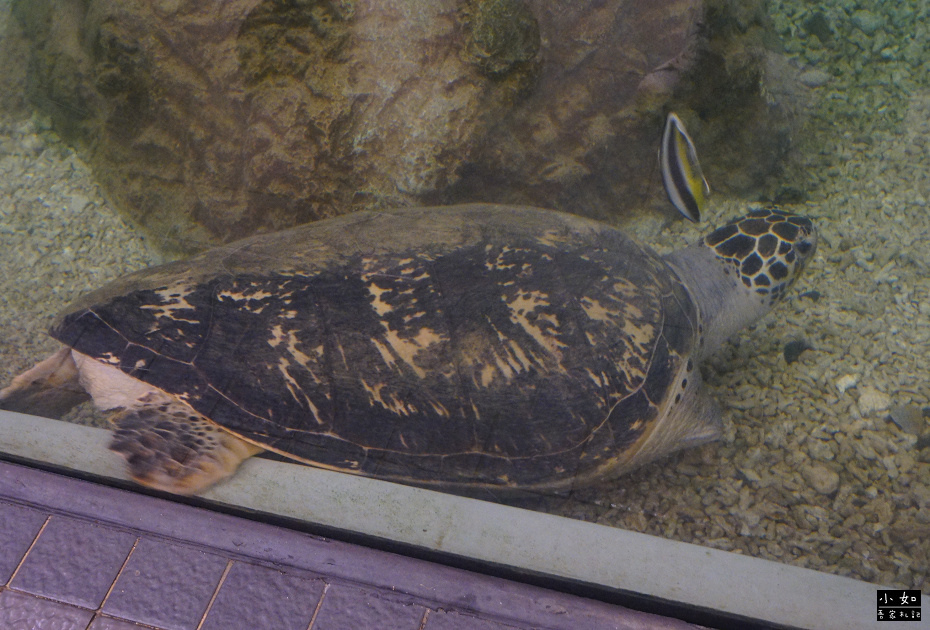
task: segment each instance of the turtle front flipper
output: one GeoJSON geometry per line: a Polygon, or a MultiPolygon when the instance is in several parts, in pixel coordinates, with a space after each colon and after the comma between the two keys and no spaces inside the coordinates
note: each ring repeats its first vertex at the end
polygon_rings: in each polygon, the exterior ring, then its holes
{"type": "Polygon", "coordinates": [[[162,394],[151,392],[144,394],[132,407],[117,410],[110,419],[116,426],[110,448],[126,458],[132,478],[140,484],[173,493],[187,495],[196,493],[233,474],[243,460],[263,450],[223,429],[181,402],[162,394]]]}
{"type": "Polygon", "coordinates": [[[78,371],[72,358],[71,349],[63,346],[60,350],[14,378],[10,385],[0,391],[0,410],[11,411],[59,419],[74,407],[88,400],[89,396],[79,382],[78,371]]]}

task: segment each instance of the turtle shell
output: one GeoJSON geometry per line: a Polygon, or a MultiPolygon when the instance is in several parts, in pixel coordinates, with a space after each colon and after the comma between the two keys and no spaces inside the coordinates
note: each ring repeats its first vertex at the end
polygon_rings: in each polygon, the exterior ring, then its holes
{"type": "Polygon", "coordinates": [[[557,487],[619,471],[668,411],[671,386],[697,345],[697,312],[687,292],[660,257],[609,226],[567,214],[512,206],[473,205],[359,213],[240,241],[183,261],[133,273],[81,299],[50,331],[56,339],[178,398],[226,429],[269,450],[317,466],[427,485],[497,487],[557,487]]]}

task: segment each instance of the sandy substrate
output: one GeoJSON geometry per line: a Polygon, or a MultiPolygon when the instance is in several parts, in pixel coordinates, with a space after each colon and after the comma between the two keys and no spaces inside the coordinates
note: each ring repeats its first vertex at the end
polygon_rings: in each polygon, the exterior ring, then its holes
{"type": "Polygon", "coordinates": [[[39,124],[32,120],[9,119],[0,114],[0,270],[0,382],[6,383],[13,375],[58,347],[45,333],[52,318],[72,300],[83,293],[127,272],[160,262],[159,256],[147,248],[144,240],[130,229],[107,204],[94,181],[88,168],[39,124]]]}

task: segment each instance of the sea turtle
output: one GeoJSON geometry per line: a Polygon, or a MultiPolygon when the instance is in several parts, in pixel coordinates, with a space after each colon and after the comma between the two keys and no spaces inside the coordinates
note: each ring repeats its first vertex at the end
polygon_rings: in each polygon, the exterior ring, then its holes
{"type": "Polygon", "coordinates": [[[563,213],[524,207],[480,204],[358,213],[236,242],[185,260],[130,274],[78,300],[50,329],[63,348],[0,390],[0,407],[60,414],[87,392],[116,425],[111,447],[125,457],[135,481],[175,493],[194,493],[233,473],[243,459],[265,450],[314,466],[443,489],[556,490],[614,477],[675,450],[709,441],[720,434],[719,409],[700,388],[699,361],[781,299],[815,251],[816,235],[811,220],[779,209],[758,209],[715,230],[691,246],[661,257],[609,225],[563,213]]]}

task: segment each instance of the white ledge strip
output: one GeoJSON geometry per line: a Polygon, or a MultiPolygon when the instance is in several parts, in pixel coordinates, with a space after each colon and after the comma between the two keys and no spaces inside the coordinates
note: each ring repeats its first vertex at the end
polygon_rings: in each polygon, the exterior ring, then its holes
{"type": "MultiPolygon", "coordinates": [[[[800,628],[845,630],[875,627],[877,585],[732,553],[566,518],[364,478],[268,460],[253,458],[232,478],[202,495],[209,500],[300,520],[544,574],[558,576],[800,628]]],[[[14,413],[0,412],[0,450],[14,455],[108,477],[125,479],[121,458],[108,450],[109,431],[14,413]]],[[[930,611],[927,597],[922,598],[923,611],[930,611]]],[[[927,620],[913,627],[930,627],[927,620]]]]}

